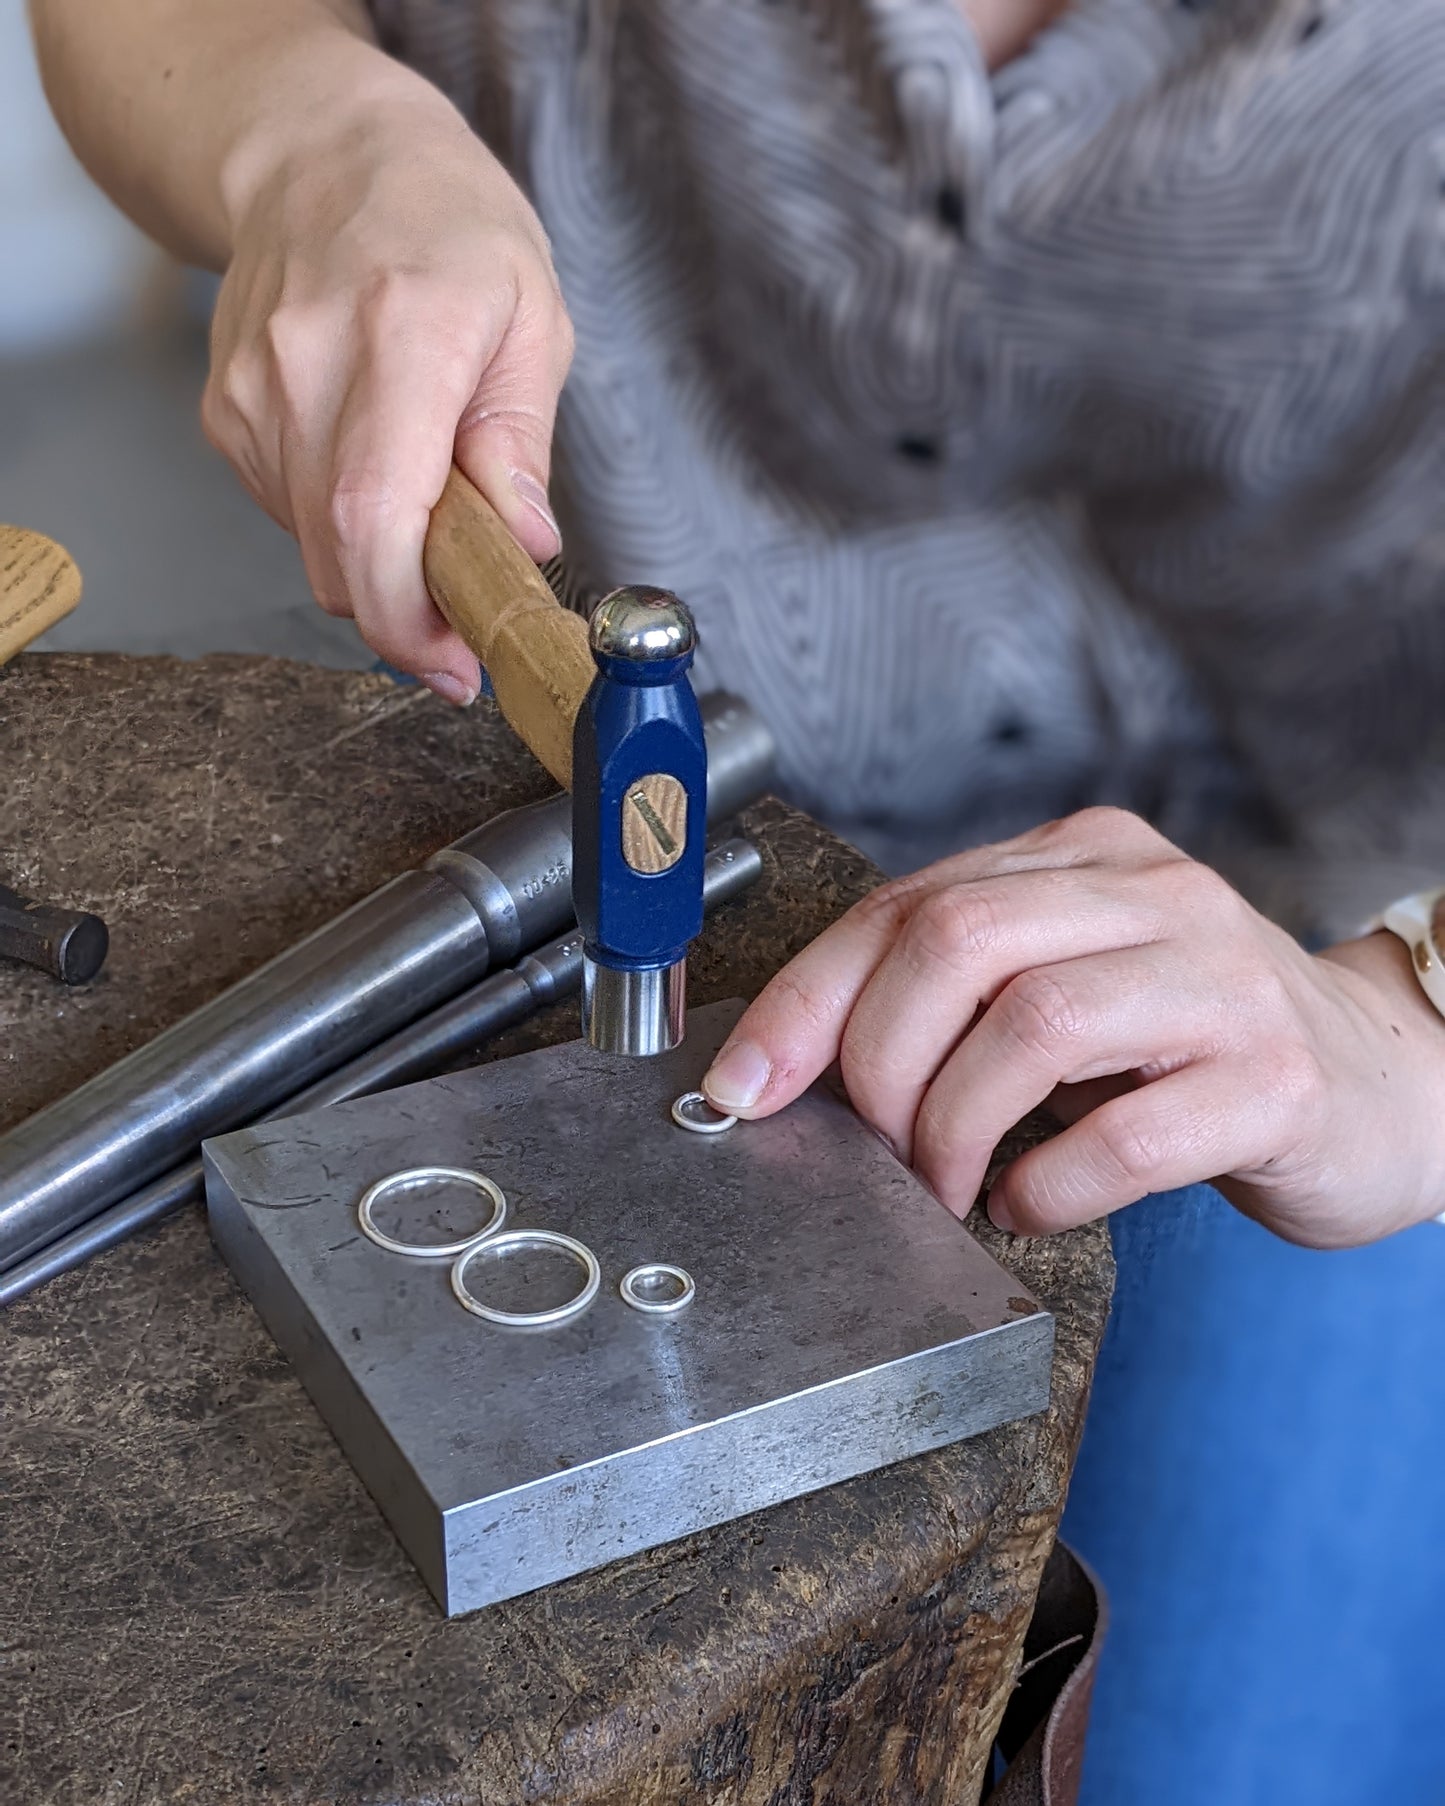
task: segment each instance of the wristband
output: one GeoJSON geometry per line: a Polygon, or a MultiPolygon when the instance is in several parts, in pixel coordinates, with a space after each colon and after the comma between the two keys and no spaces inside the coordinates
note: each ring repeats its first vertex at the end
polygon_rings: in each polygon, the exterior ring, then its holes
{"type": "Polygon", "coordinates": [[[1445,886],[1403,898],[1388,907],[1379,919],[1378,924],[1398,936],[1410,949],[1413,969],[1425,994],[1436,1010],[1445,1018],[1445,886]]]}

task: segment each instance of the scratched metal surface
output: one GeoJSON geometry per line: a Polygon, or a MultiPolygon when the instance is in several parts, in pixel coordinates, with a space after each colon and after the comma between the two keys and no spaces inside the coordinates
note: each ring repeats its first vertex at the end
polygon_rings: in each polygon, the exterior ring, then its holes
{"type": "Polygon", "coordinates": [[[208,1213],[216,1242],[445,1610],[466,1612],[1041,1410],[1048,1402],[1053,1323],[822,1081],[778,1117],[702,1137],[671,1123],[670,1101],[695,1083],[744,1006],[725,1002],[692,1011],[684,1045],[654,1060],[602,1056],[579,1041],[216,1138],[207,1144],[208,1213]],[[542,1330],[507,1329],[469,1315],[451,1295],[448,1261],[406,1258],[379,1248],[359,1231],[356,1203],[376,1178],[427,1163],[486,1172],[512,1203],[507,1228],[562,1230],[598,1254],[604,1285],[582,1315],[542,1330]],[[700,1290],[678,1315],[652,1319],[626,1306],[616,1291],[623,1273],[657,1258],[683,1266],[700,1290]]]}

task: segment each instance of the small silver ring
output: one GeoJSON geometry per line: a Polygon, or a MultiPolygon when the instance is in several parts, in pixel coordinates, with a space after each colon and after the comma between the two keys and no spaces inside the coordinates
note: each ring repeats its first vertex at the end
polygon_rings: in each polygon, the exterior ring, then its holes
{"type": "Polygon", "coordinates": [[[544,1230],[515,1230],[476,1242],[459,1255],[451,1271],[452,1288],[457,1299],[468,1311],[491,1322],[510,1327],[538,1327],[563,1322],[585,1310],[600,1289],[601,1271],[596,1256],[585,1244],[560,1232],[544,1230]],[[518,1248],[561,1249],[585,1268],[586,1278],[581,1291],[565,1304],[538,1312],[510,1312],[482,1304],[466,1286],[465,1269],[474,1255],[518,1248]]]}
{"type": "Polygon", "coordinates": [[[672,1119],[677,1126],[697,1134],[719,1134],[735,1126],[739,1118],[717,1110],[701,1091],[688,1091],[679,1096],[671,1106],[672,1119]]]}
{"type": "Polygon", "coordinates": [[[624,1302],[638,1311],[657,1315],[674,1313],[683,1309],[695,1297],[696,1287],[690,1274],[676,1265],[662,1262],[648,1262],[634,1268],[626,1274],[620,1284],[619,1290],[624,1302]],[[649,1299],[640,1294],[637,1288],[642,1281],[662,1277],[675,1279],[681,1283],[682,1289],[676,1296],[664,1299],[649,1299]]]}
{"type": "Polygon", "coordinates": [[[454,1257],[495,1234],[505,1222],[508,1207],[505,1195],[491,1179],[475,1171],[441,1166],[423,1166],[390,1174],[372,1185],[364,1194],[358,1206],[358,1220],[363,1233],[378,1246],[389,1252],[413,1258],[432,1259],[454,1257]],[[391,1192],[430,1181],[450,1181],[470,1186],[492,1201],[492,1215],[482,1228],[461,1240],[449,1243],[406,1243],[389,1236],[375,1224],[374,1207],[391,1192]]]}

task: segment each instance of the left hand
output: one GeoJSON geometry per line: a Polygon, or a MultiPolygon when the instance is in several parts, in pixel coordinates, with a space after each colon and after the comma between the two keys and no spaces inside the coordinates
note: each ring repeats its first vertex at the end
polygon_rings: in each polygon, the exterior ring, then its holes
{"type": "Polygon", "coordinates": [[[1140,819],[1117,809],[1091,809],[997,845],[969,851],[883,886],[841,918],[772,981],[746,1013],[703,1082],[714,1104],[744,1116],[765,1117],[792,1101],[836,1058],[854,1106],[956,1215],[970,1210],[1001,1136],[1031,1110],[1046,1103],[1070,1127],[1008,1165],[990,1191],[989,1212],[1002,1228],[1035,1236],[1083,1223],[1153,1193],[1214,1180],[1237,1207],[1291,1241],[1322,1248],[1364,1244],[1445,1210],[1445,1026],[1415,982],[1403,944],[1383,933],[1311,957],[1208,868],[1188,858],[1140,819]]]}

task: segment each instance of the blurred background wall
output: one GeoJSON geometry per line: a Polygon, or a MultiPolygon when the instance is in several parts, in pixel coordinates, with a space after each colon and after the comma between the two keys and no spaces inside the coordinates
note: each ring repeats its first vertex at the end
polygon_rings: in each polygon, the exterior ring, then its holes
{"type": "Polygon", "coordinates": [[[0,0],[0,225],[7,254],[0,262],[0,356],[7,357],[108,332],[140,317],[146,290],[162,264],[158,253],[104,200],[71,156],[48,111],[30,49],[23,0],[0,0]]]}
{"type": "Polygon", "coordinates": [[[82,566],[86,592],[78,610],[36,643],[41,649],[114,650],[194,656],[212,650],[268,652],[342,666],[368,666],[372,658],[350,625],[324,616],[312,602],[293,542],[254,506],[200,432],[197,410],[206,367],[205,320],[213,283],[179,269],[113,208],[74,159],[49,114],[34,61],[23,0],[0,0],[0,387],[0,519],[47,533],[67,546],[82,566]]]}

